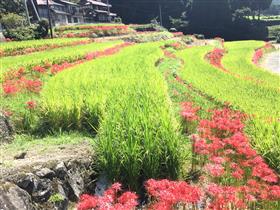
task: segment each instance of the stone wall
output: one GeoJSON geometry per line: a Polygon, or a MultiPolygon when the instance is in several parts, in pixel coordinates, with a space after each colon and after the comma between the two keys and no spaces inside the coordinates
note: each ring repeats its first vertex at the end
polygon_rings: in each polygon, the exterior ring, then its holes
{"type": "Polygon", "coordinates": [[[73,206],[78,200],[80,195],[93,189],[92,184],[92,180],[91,159],[87,157],[83,159],[64,161],[36,166],[30,167],[30,171],[27,169],[20,169],[16,172],[8,173],[3,177],[0,183],[0,210],[33,210],[46,209],[64,210],[69,209],[71,205],[73,206]]]}

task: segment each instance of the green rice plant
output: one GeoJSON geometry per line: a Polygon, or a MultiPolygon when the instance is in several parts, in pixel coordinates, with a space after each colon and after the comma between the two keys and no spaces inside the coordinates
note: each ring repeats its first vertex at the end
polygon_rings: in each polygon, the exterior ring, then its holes
{"type": "Polygon", "coordinates": [[[7,42],[1,43],[0,47],[0,51],[6,52],[22,50],[28,48],[33,48],[45,46],[55,45],[59,45],[74,42],[76,41],[89,40],[85,38],[71,38],[67,39],[63,38],[57,38],[55,39],[45,39],[37,40],[19,41],[7,42]]]}
{"type": "MultiPolygon", "coordinates": [[[[183,79],[192,84],[192,85],[216,100],[222,102],[229,102],[233,108],[241,110],[250,115],[253,121],[254,126],[247,130],[247,132],[251,138],[252,144],[260,154],[264,155],[269,164],[275,168],[278,168],[280,158],[278,149],[280,145],[279,138],[280,134],[277,120],[280,116],[280,96],[279,91],[273,88],[256,84],[250,81],[235,77],[214,67],[205,60],[205,55],[213,48],[208,46],[202,46],[204,47],[191,48],[177,53],[178,56],[184,60],[185,64],[184,70],[179,73],[183,79]]],[[[277,80],[268,73],[268,76],[264,78],[268,81],[271,76],[271,85],[277,80]]]]}
{"type": "Polygon", "coordinates": [[[247,78],[249,81],[251,77],[253,80],[252,82],[256,81],[260,81],[257,85],[267,87],[269,88],[279,90],[280,77],[271,73],[264,69],[255,65],[252,61],[252,59],[256,49],[264,46],[266,44],[261,41],[236,41],[234,42],[225,42],[225,47],[227,51],[225,55],[222,60],[222,65],[230,71],[239,75],[243,78],[247,78]]]}
{"type": "Polygon", "coordinates": [[[83,58],[87,53],[99,50],[105,49],[106,47],[110,47],[117,44],[121,43],[121,41],[111,41],[113,42],[98,43],[94,43],[88,44],[84,46],[79,46],[67,47],[59,48],[43,52],[36,52],[31,54],[15,56],[16,57],[6,57],[0,58],[0,80],[4,73],[8,71],[9,69],[13,69],[21,67],[30,68],[35,65],[39,65],[48,62],[55,63],[59,63],[67,61],[69,62],[76,59],[83,58]]]}
{"type": "Polygon", "coordinates": [[[139,190],[142,182],[148,178],[160,178],[165,177],[173,179],[179,177],[182,161],[182,148],[184,148],[179,130],[179,125],[174,116],[168,94],[167,86],[161,74],[154,65],[162,54],[159,43],[148,43],[128,47],[116,55],[92,61],[61,73],[51,79],[44,88],[41,95],[42,113],[40,120],[47,124],[51,129],[77,129],[90,128],[94,132],[98,131],[98,137],[95,150],[97,154],[99,171],[105,172],[111,181],[121,181],[134,190],[139,190]]]}

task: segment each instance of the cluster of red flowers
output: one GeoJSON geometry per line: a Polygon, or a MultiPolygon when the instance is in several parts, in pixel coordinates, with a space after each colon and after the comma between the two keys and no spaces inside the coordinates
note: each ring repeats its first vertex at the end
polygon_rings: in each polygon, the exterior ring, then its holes
{"type": "Polygon", "coordinates": [[[199,201],[201,196],[201,192],[199,188],[198,187],[190,186],[190,185],[183,181],[175,181],[163,180],[157,181],[153,179],[151,179],[146,182],[145,186],[148,194],[152,199],[152,201],[151,205],[149,209],[162,210],[169,210],[173,209],[173,207],[179,204],[180,204],[184,206],[188,204],[195,204],[199,201]]]}
{"type": "Polygon", "coordinates": [[[254,64],[258,64],[260,60],[263,56],[264,53],[262,48],[258,49],[255,51],[255,52],[252,60],[254,64]]]}
{"type": "Polygon", "coordinates": [[[35,105],[37,105],[35,101],[27,101],[26,104],[26,108],[32,110],[37,106],[35,105]]]}
{"type": "Polygon", "coordinates": [[[121,184],[117,183],[114,183],[109,189],[105,191],[103,196],[93,196],[86,194],[85,194],[80,197],[80,201],[77,208],[79,210],[89,210],[93,209],[106,210],[128,210],[133,209],[137,206],[138,202],[137,201],[138,197],[135,193],[131,192],[124,192],[123,194],[119,195],[119,194],[121,190],[121,184]]]}
{"type": "Polygon", "coordinates": [[[0,57],[5,56],[11,56],[22,55],[31,53],[35,52],[48,50],[53,49],[70,46],[84,45],[87,44],[94,42],[93,38],[88,40],[83,40],[70,42],[66,43],[58,44],[47,44],[43,46],[35,47],[31,47],[22,49],[17,49],[17,48],[10,50],[10,49],[6,51],[0,50],[0,57]]]}
{"type": "MultiPolygon", "coordinates": [[[[212,111],[212,116],[210,120],[198,120],[199,125],[198,128],[199,134],[193,135],[194,149],[195,153],[204,157],[207,157],[208,161],[203,167],[210,181],[219,178],[224,178],[229,181],[220,186],[218,181],[208,185],[205,190],[212,200],[209,205],[209,209],[227,209],[228,206],[231,205],[237,208],[245,209],[250,202],[259,201],[271,201],[280,199],[280,186],[275,185],[278,181],[278,177],[274,172],[265,162],[262,157],[258,155],[254,149],[252,149],[248,139],[243,130],[244,128],[243,120],[246,120],[246,115],[237,111],[233,111],[228,108],[223,108],[225,109],[212,111]]],[[[184,103],[188,105],[184,107],[186,112],[191,114],[191,118],[186,118],[182,112],[182,116],[189,121],[200,118],[194,116],[197,107],[192,107],[190,103],[184,103]]]]}
{"type": "Polygon", "coordinates": [[[28,91],[36,93],[40,92],[42,84],[42,81],[39,79],[26,79],[24,76],[20,77],[20,78],[12,80],[7,80],[2,83],[3,90],[6,95],[13,95],[20,92],[28,91]]]}
{"type": "Polygon", "coordinates": [[[201,108],[197,107],[193,107],[193,103],[191,102],[184,102],[181,104],[182,112],[181,110],[181,115],[185,120],[190,121],[194,121],[199,119],[197,113],[197,111],[201,108]]]}
{"type": "Polygon", "coordinates": [[[87,30],[89,31],[74,33],[70,33],[62,34],[63,37],[71,38],[74,37],[90,37],[93,33],[99,36],[118,35],[127,34],[132,31],[128,26],[124,25],[114,25],[112,26],[79,26],[72,28],[74,27],[63,27],[58,30],[61,32],[71,29],[80,30],[87,30]]]}
{"type": "Polygon", "coordinates": [[[228,70],[225,70],[221,63],[223,57],[226,52],[224,49],[220,48],[215,48],[214,50],[207,54],[207,57],[211,64],[216,67],[220,69],[222,69],[226,71],[228,70]]]}
{"type": "Polygon", "coordinates": [[[183,32],[174,32],[172,33],[174,37],[179,37],[184,36],[183,32]]]}
{"type": "Polygon", "coordinates": [[[123,43],[104,50],[86,54],[84,58],[80,58],[75,61],[71,62],[71,63],[66,61],[61,64],[53,64],[46,62],[45,64],[33,66],[31,74],[22,67],[17,70],[12,70],[6,73],[4,77],[4,81],[2,85],[5,95],[14,95],[20,92],[28,91],[36,93],[40,92],[42,84],[42,81],[39,79],[43,73],[44,74],[50,69],[51,74],[56,74],[66,69],[80,64],[93,59],[100,57],[109,56],[114,54],[118,52],[123,48],[132,45],[131,43],[123,43]],[[27,75],[32,78],[34,79],[27,79],[27,75]],[[40,73],[38,74],[33,74],[32,72],[40,73]]]}
{"type": "Polygon", "coordinates": [[[273,47],[271,43],[267,42],[263,47],[256,50],[253,56],[252,61],[253,63],[257,65],[263,56],[266,50],[268,50],[272,48],[273,47]]]}
{"type": "Polygon", "coordinates": [[[132,45],[132,43],[130,43],[126,42],[128,43],[123,43],[111,48],[105,49],[104,51],[100,51],[89,53],[85,56],[86,61],[87,60],[91,60],[95,58],[100,57],[112,55],[120,51],[120,49],[121,49],[128,46],[132,45]]]}
{"type": "MultiPolygon", "coordinates": [[[[145,187],[148,194],[150,198],[151,202],[148,207],[148,209],[155,210],[171,210],[174,206],[179,205],[183,206],[188,205],[196,204],[200,199],[201,195],[200,188],[192,186],[183,181],[176,181],[162,180],[158,181],[153,179],[151,179],[146,182],[145,187]]],[[[118,194],[121,190],[121,185],[118,183],[114,183],[109,189],[105,191],[103,196],[93,196],[86,194],[82,195],[78,204],[78,210],[88,210],[92,209],[107,210],[130,210],[134,209],[138,204],[137,200],[138,196],[134,193],[128,191],[122,194],[118,194]]]]}
{"type": "Polygon", "coordinates": [[[62,27],[55,29],[58,31],[75,30],[86,30],[84,29],[93,30],[105,31],[112,30],[128,30],[129,28],[129,26],[125,25],[96,25],[98,26],[90,25],[83,25],[79,26],[73,26],[67,27],[69,26],[62,27]]]}

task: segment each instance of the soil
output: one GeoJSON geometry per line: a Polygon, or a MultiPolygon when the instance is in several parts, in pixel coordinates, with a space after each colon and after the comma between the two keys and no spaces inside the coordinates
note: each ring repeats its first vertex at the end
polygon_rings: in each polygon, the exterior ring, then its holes
{"type": "Polygon", "coordinates": [[[0,148],[0,179],[16,172],[20,171],[25,172],[23,171],[29,172],[33,169],[39,168],[43,166],[49,166],[57,163],[62,161],[66,162],[72,160],[76,160],[91,156],[92,154],[92,148],[90,144],[86,141],[82,143],[75,145],[53,145],[45,147],[41,147],[39,144],[25,151],[18,151],[13,154],[0,148]],[[14,157],[26,152],[26,154],[23,159],[16,159],[14,157]]]}

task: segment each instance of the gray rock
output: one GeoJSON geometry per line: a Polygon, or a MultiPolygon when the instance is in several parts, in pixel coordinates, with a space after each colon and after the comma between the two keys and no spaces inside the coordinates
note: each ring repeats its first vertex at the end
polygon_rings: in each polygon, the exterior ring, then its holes
{"type": "Polygon", "coordinates": [[[0,183],[0,209],[7,210],[32,210],[34,209],[31,203],[31,198],[29,194],[25,191],[17,186],[11,183],[5,182],[7,183],[0,183]]]}
{"type": "Polygon", "coordinates": [[[14,159],[24,159],[27,153],[28,152],[22,152],[14,156],[14,159]]]}
{"type": "Polygon", "coordinates": [[[39,180],[37,187],[31,195],[32,196],[32,200],[38,203],[42,203],[48,201],[48,200],[52,194],[52,192],[51,181],[47,179],[41,179],[43,180],[39,180]]]}
{"type": "Polygon", "coordinates": [[[57,177],[62,180],[64,180],[67,174],[67,169],[64,163],[65,162],[62,162],[58,163],[54,170],[56,175],[56,177],[57,177]]]}
{"type": "Polygon", "coordinates": [[[9,117],[5,116],[4,114],[0,112],[0,141],[1,139],[0,144],[1,146],[1,143],[9,143],[12,139],[13,131],[13,127],[11,123],[10,122],[9,117]]]}
{"type": "Polygon", "coordinates": [[[36,175],[41,178],[46,178],[53,179],[51,178],[55,177],[55,172],[51,170],[48,168],[44,168],[36,172],[36,175]]]}
{"type": "Polygon", "coordinates": [[[95,195],[99,196],[103,196],[103,195],[105,191],[108,187],[110,183],[109,182],[106,176],[104,175],[100,175],[97,182],[96,183],[95,191],[95,195]]]}
{"type": "Polygon", "coordinates": [[[35,175],[31,173],[25,174],[22,178],[17,181],[17,185],[21,188],[28,192],[31,196],[33,201],[40,203],[45,202],[48,200],[52,193],[51,181],[48,179],[41,179],[35,175]]]}
{"type": "Polygon", "coordinates": [[[28,173],[24,175],[21,176],[23,177],[19,179],[16,184],[21,188],[28,192],[30,194],[31,194],[36,191],[36,190],[38,187],[39,182],[39,178],[33,174],[32,173],[28,173]]]}
{"type": "Polygon", "coordinates": [[[58,210],[67,210],[68,208],[69,201],[64,190],[63,186],[60,184],[58,184],[58,193],[63,199],[61,201],[55,202],[55,209],[58,210]]]}
{"type": "Polygon", "coordinates": [[[72,172],[68,172],[67,177],[68,175],[68,178],[65,185],[64,185],[66,188],[67,193],[68,191],[68,196],[70,200],[71,201],[75,202],[79,200],[80,195],[83,193],[84,189],[84,181],[81,175],[78,171],[74,171],[72,172]]]}

